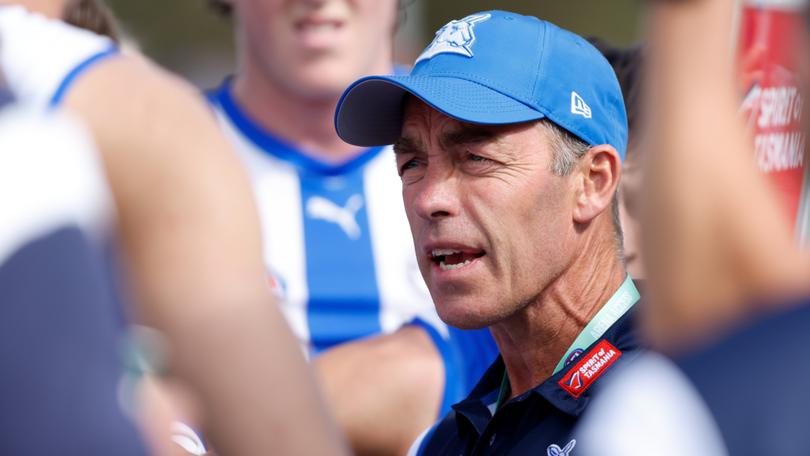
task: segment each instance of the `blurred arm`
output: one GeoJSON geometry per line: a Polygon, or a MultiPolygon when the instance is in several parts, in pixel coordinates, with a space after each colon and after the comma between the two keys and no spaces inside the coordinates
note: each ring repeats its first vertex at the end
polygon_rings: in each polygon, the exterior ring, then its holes
{"type": "Polygon", "coordinates": [[[748,312],[744,304],[756,298],[799,292],[805,288],[808,265],[795,246],[790,225],[765,179],[755,167],[752,147],[738,114],[739,100],[735,92],[732,32],[733,0],[697,0],[686,2],[654,2],[649,23],[650,47],[647,75],[646,114],[650,129],[649,158],[646,171],[647,199],[643,231],[652,305],[647,310],[649,336],[660,346],[676,346],[707,335],[714,328],[726,325],[748,312]]]}
{"type": "Polygon", "coordinates": [[[416,326],[406,326],[395,333],[344,344],[326,352],[314,361],[329,403],[357,455],[404,455],[420,433],[436,421],[444,390],[444,364],[430,337],[423,329],[416,326]]]}
{"type": "Polygon", "coordinates": [[[166,334],[172,353],[169,367],[189,384],[204,408],[205,424],[215,446],[224,454],[341,454],[342,447],[323,408],[313,380],[297,346],[271,296],[261,258],[259,224],[246,177],[196,91],[141,59],[119,56],[88,71],[69,92],[65,105],[79,114],[93,132],[102,155],[119,214],[119,231],[129,274],[143,320],[166,334]]]}

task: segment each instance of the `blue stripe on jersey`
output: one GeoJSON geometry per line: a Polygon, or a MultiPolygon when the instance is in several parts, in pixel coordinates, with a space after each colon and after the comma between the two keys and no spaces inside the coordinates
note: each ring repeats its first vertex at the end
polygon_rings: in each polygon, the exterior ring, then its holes
{"type": "Polygon", "coordinates": [[[60,105],[64,98],[68,90],[79,76],[86,71],[96,63],[108,57],[119,54],[117,46],[113,46],[109,48],[92,55],[88,58],[81,62],[68,73],[62,81],[49,102],[49,107],[56,107],[60,105]]]}
{"type": "Polygon", "coordinates": [[[372,148],[343,163],[336,164],[323,162],[317,159],[302,153],[294,146],[269,133],[263,128],[254,122],[242,109],[233,97],[231,86],[232,80],[229,78],[224,81],[218,89],[208,92],[207,97],[211,102],[219,105],[237,129],[264,152],[273,157],[287,162],[306,172],[326,176],[337,176],[353,172],[361,168],[380,153],[385,148],[381,147],[372,148]]]}
{"type": "Polygon", "coordinates": [[[454,346],[453,341],[443,338],[435,328],[420,318],[416,318],[409,323],[411,324],[420,327],[430,336],[443,361],[445,378],[444,392],[438,413],[438,417],[440,418],[450,411],[451,406],[466,397],[472,388],[467,388],[467,383],[471,380],[464,376],[465,370],[463,366],[461,354],[459,350],[464,348],[454,346]]]}
{"type": "Polygon", "coordinates": [[[380,299],[375,270],[364,191],[363,169],[356,169],[339,177],[328,177],[303,171],[299,173],[301,185],[301,193],[309,298],[307,312],[311,343],[316,353],[340,343],[382,332],[379,317],[380,299]]]}

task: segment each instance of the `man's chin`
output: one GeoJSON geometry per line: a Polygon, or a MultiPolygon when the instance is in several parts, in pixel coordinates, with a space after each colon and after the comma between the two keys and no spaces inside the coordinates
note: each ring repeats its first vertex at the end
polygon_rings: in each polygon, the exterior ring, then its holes
{"type": "Polygon", "coordinates": [[[494,323],[497,319],[482,312],[480,305],[476,305],[472,302],[442,302],[436,301],[436,307],[439,317],[448,325],[461,329],[469,330],[480,329],[487,327],[494,323]]]}

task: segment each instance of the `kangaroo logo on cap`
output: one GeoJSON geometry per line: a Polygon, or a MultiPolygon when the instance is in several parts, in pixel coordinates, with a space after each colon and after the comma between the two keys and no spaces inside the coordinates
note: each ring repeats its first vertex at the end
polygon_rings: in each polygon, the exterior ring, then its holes
{"type": "Polygon", "coordinates": [[[572,91],[571,96],[571,112],[576,115],[580,115],[588,119],[592,118],[592,112],[590,107],[584,100],[580,95],[572,91]]]}
{"type": "Polygon", "coordinates": [[[473,58],[472,46],[475,40],[474,27],[477,23],[483,22],[491,18],[491,14],[474,14],[466,17],[460,20],[454,20],[448,23],[436,32],[436,37],[417,59],[414,64],[415,65],[421,61],[429,59],[439,54],[446,53],[453,53],[473,58]]]}

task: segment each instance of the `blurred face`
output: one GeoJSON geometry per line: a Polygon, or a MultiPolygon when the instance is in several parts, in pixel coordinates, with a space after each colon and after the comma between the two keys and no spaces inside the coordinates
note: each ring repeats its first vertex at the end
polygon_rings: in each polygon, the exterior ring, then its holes
{"type": "Polygon", "coordinates": [[[390,71],[393,33],[397,11],[397,0],[234,0],[240,28],[240,58],[250,60],[241,64],[256,71],[282,89],[306,98],[337,97],[352,82],[362,76],[374,73],[386,73],[390,71]]]}
{"type": "Polygon", "coordinates": [[[411,100],[406,107],[402,136],[395,146],[398,168],[403,184],[403,197],[413,236],[418,263],[441,318],[449,324],[463,328],[478,328],[491,325],[511,316],[536,300],[542,292],[573,260],[575,230],[572,215],[574,204],[572,176],[556,176],[550,170],[552,156],[545,130],[534,122],[505,126],[481,126],[459,122],[441,114],[419,101],[411,100]]]}
{"type": "Polygon", "coordinates": [[[0,6],[7,5],[20,5],[32,12],[36,12],[55,19],[61,19],[63,10],[67,0],[0,0],[0,6]]]}
{"type": "Polygon", "coordinates": [[[627,155],[627,159],[622,167],[622,177],[620,185],[620,217],[624,240],[624,252],[627,271],[634,279],[641,279],[645,277],[641,255],[640,212],[639,202],[642,182],[642,167],[635,151],[631,150],[627,155]]]}

